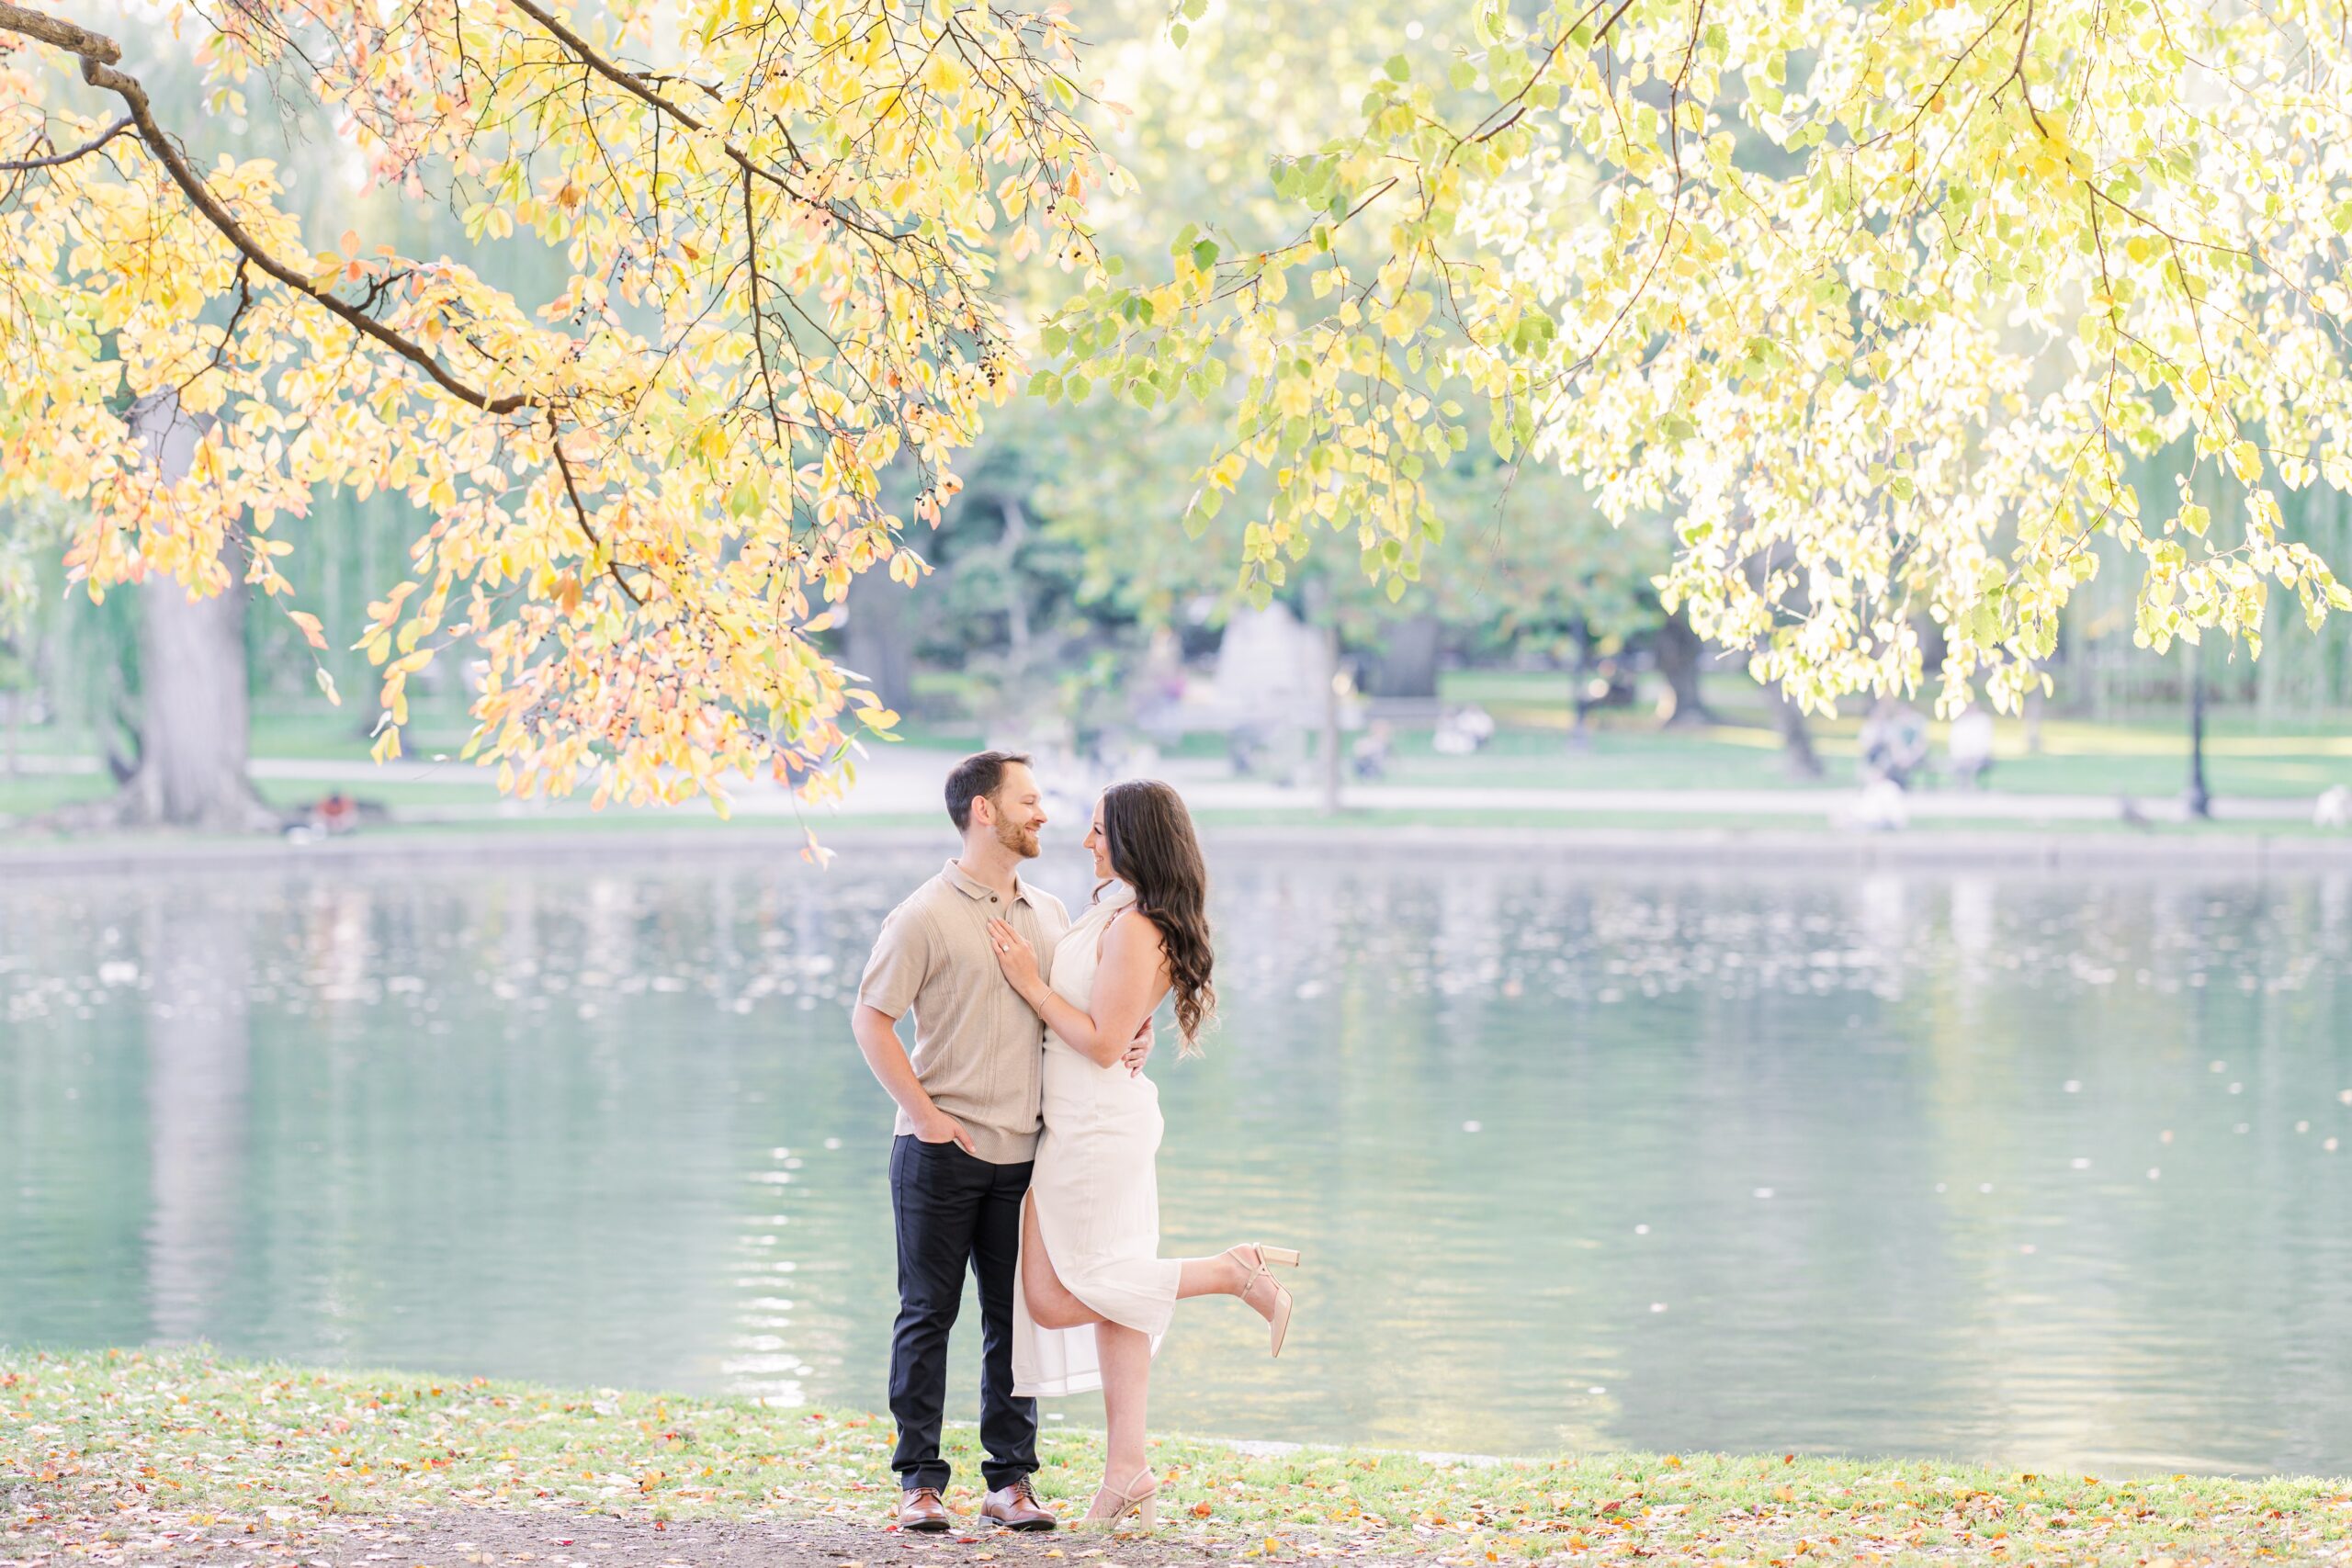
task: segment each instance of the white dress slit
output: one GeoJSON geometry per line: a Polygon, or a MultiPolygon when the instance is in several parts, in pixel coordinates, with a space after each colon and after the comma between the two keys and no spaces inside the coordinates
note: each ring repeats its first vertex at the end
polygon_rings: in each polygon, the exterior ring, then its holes
{"type": "MultiPolygon", "coordinates": [[[[1042,1126],[1028,1198],[1046,1252],[1063,1286],[1102,1317],[1149,1335],[1155,1356],[1172,1318],[1182,1264],[1159,1256],[1155,1158],[1164,1128],[1155,1084],[1119,1063],[1103,1068],[1049,1031],[1042,1049],[1042,1126]]],[[[1069,1329],[1044,1329],[1031,1318],[1024,1287],[1015,1285],[1012,1355],[1016,1395],[1054,1397],[1101,1388],[1093,1324],[1069,1329]]],[[[1050,970],[1052,990],[1089,1013],[1102,936],[1112,919],[1135,901],[1132,889],[1115,883],[1055,947],[1050,970]]]]}

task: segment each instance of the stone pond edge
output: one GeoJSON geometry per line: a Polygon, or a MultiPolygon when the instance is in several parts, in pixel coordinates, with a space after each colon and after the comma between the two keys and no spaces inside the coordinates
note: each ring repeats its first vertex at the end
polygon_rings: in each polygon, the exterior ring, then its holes
{"type": "MultiPolygon", "coordinates": [[[[2338,840],[2263,834],[2179,836],[1984,830],[1860,832],[1723,829],[1590,829],[1459,825],[1375,826],[1341,821],[1281,826],[1203,826],[1202,836],[1213,858],[1219,850],[1353,863],[1374,850],[1406,863],[1426,853],[1435,864],[1504,857],[1524,869],[1561,870],[1583,866],[1679,871],[1866,873],[1887,870],[2176,874],[2188,871],[2282,875],[2352,866],[2352,836],[2338,840]]],[[[715,830],[711,828],[537,831],[489,840],[478,832],[415,832],[320,840],[152,837],[0,844],[0,875],[117,875],[164,871],[199,874],[480,868],[483,863],[594,866],[734,863],[758,858],[799,865],[807,838],[800,829],[747,825],[715,830]]],[[[944,829],[863,825],[850,818],[818,829],[829,850],[944,850],[953,842],[944,829]]]]}

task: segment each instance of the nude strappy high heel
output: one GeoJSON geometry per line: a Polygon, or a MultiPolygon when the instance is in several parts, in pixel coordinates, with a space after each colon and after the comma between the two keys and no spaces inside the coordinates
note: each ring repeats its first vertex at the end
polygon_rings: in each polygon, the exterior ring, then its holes
{"type": "Polygon", "coordinates": [[[1237,1258],[1245,1248],[1256,1254],[1258,1262],[1239,1292],[1240,1298],[1255,1307],[1250,1296],[1262,1283],[1273,1292],[1272,1310],[1268,1314],[1271,1334],[1270,1357],[1278,1357],[1283,1345],[1294,1305],[1291,1293],[1272,1280],[1268,1265],[1298,1267],[1301,1254],[1295,1249],[1269,1247],[1261,1244],[1242,1244],[1229,1250],[1237,1258]]]}
{"type": "Polygon", "coordinates": [[[1149,1530],[1157,1528],[1157,1494],[1160,1486],[1157,1477],[1148,1467],[1131,1479],[1125,1491],[1113,1488],[1106,1477],[1081,1524],[1112,1529],[1130,1516],[1136,1517],[1143,1529],[1149,1530]],[[1099,1512],[1106,1495],[1110,1500],[1107,1512],[1099,1512]]]}

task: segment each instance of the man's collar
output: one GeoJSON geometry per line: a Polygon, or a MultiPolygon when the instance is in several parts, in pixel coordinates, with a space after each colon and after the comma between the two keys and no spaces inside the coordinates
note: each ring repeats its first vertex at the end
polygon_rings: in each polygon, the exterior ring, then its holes
{"type": "MultiPolygon", "coordinates": [[[[957,857],[950,857],[946,863],[944,874],[948,882],[967,897],[977,900],[992,897],[992,890],[965,871],[957,857]]],[[[1030,887],[1016,873],[1013,902],[1030,902],[1030,887]]]]}

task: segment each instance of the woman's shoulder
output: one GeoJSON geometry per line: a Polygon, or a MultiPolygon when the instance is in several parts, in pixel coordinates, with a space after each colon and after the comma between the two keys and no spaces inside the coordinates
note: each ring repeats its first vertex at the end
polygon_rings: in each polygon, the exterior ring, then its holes
{"type": "Polygon", "coordinates": [[[1130,903],[1113,913],[1104,935],[1105,952],[1132,950],[1157,953],[1162,942],[1162,931],[1153,916],[1130,903]]]}

